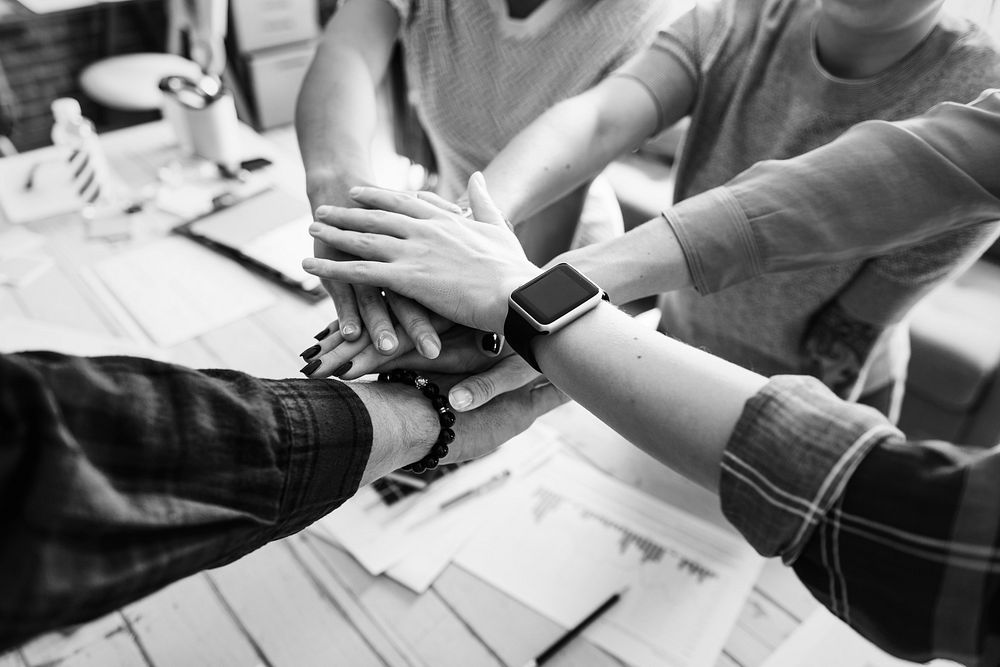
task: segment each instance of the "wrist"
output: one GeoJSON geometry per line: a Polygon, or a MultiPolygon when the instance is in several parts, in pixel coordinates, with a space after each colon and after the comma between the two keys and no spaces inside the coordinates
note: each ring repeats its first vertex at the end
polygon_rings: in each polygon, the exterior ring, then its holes
{"type": "Polygon", "coordinates": [[[371,453],[362,478],[361,485],[367,484],[424,456],[435,443],[440,431],[439,421],[428,400],[412,387],[371,382],[347,383],[360,398],[368,412],[372,429],[371,453]]]}
{"type": "Polygon", "coordinates": [[[494,297],[494,303],[490,310],[491,314],[490,323],[488,330],[499,333],[503,332],[508,313],[510,296],[514,291],[540,274],[543,270],[529,263],[523,270],[512,272],[499,281],[499,288],[494,297]]]}
{"type": "Polygon", "coordinates": [[[373,180],[363,175],[353,172],[348,172],[327,166],[306,168],[306,194],[314,208],[326,204],[342,206],[350,206],[352,201],[347,192],[353,187],[374,185],[373,180]]]}

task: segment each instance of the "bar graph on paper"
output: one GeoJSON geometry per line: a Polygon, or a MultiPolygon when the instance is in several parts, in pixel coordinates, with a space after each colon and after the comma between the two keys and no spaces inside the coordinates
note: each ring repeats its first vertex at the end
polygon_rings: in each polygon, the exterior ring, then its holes
{"type": "Polygon", "coordinates": [[[564,626],[571,626],[609,595],[624,588],[628,591],[610,612],[587,631],[588,638],[630,664],[684,666],[714,664],[759,571],[759,560],[737,537],[707,525],[572,460],[558,456],[527,483],[512,503],[511,512],[485,529],[458,555],[457,564],[564,626]]]}

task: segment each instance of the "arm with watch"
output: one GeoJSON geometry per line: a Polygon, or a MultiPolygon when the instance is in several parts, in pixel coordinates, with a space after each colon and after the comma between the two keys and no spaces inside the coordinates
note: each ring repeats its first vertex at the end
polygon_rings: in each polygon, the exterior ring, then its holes
{"type": "MultiPolygon", "coordinates": [[[[1000,149],[1000,92],[988,91],[970,105],[943,103],[920,117],[900,122],[873,121],[860,124],[829,144],[790,160],[761,162],[725,185],[675,204],[658,217],[613,240],[571,251],[552,261],[570,263],[603,287],[615,304],[688,286],[708,294],[757,276],[882,255],[1000,219],[1000,184],[992,158],[1000,149]],[[901,165],[905,165],[905,187],[900,187],[901,165]]],[[[477,353],[478,337],[465,335],[465,349],[455,341],[443,347],[443,356],[467,364],[446,366],[451,371],[479,372],[455,385],[449,396],[456,410],[471,409],[526,383],[538,375],[515,355],[496,362],[477,353]]],[[[358,349],[330,349],[326,351],[341,363],[353,360],[352,378],[386,362],[386,357],[358,349]]],[[[389,363],[428,369],[427,361],[406,354],[389,363]]]]}
{"type": "Polygon", "coordinates": [[[355,190],[353,196],[371,208],[394,211],[397,216],[335,212],[336,224],[320,234],[323,241],[363,259],[331,266],[310,258],[303,263],[308,270],[347,280],[392,286],[452,321],[474,329],[508,332],[508,342],[534,362],[558,387],[644,451],[705,487],[718,492],[725,516],[762,555],[782,557],[821,603],[890,653],[913,660],[960,656],[969,664],[1000,664],[1000,572],[994,564],[1000,549],[1000,488],[993,482],[1000,471],[1000,448],[976,452],[945,443],[909,441],[874,409],[842,401],[816,379],[792,376],[765,378],[645,328],[604,301],[599,287],[569,265],[541,270],[527,261],[477,175],[470,184],[470,199],[478,224],[427,206],[408,195],[372,189],[355,190]],[[936,544],[945,552],[961,549],[962,561],[938,558],[938,550],[914,549],[912,544],[936,544]],[[969,590],[983,592],[970,602],[969,590]]]}

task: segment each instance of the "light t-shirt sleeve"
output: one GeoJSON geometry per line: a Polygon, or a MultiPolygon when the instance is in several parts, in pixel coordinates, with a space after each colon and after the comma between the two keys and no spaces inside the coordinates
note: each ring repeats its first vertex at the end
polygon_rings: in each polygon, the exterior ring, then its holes
{"type": "Polygon", "coordinates": [[[657,108],[659,120],[654,134],[664,129],[665,110],[669,105],[669,96],[674,93],[667,71],[679,64],[690,78],[696,89],[701,85],[703,71],[713,44],[719,41],[719,36],[724,30],[727,3],[716,0],[707,0],[698,4],[671,24],[659,31],[652,44],[610,75],[633,79],[645,88],[652,98],[657,108]]]}
{"type": "Polygon", "coordinates": [[[930,242],[941,236],[1000,220],[1000,170],[995,169],[995,156],[1000,154],[1000,90],[991,90],[969,105],[943,103],[917,119],[899,122],[869,121],[856,126],[828,145],[789,160],[761,162],[726,184],[681,202],[663,213],[683,249],[696,289],[702,293],[711,293],[762,274],[814,267],[884,255],[900,249],[930,242]]]}

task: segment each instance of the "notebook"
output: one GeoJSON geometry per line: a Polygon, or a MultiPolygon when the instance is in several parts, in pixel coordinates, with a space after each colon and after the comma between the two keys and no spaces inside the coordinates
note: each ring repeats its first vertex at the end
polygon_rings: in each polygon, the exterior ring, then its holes
{"type": "Polygon", "coordinates": [[[210,247],[276,280],[310,300],[319,300],[325,297],[319,278],[305,272],[301,267],[302,258],[313,255],[313,241],[307,230],[312,218],[310,206],[304,197],[300,198],[280,189],[271,189],[222,208],[177,227],[176,231],[210,247]]]}

